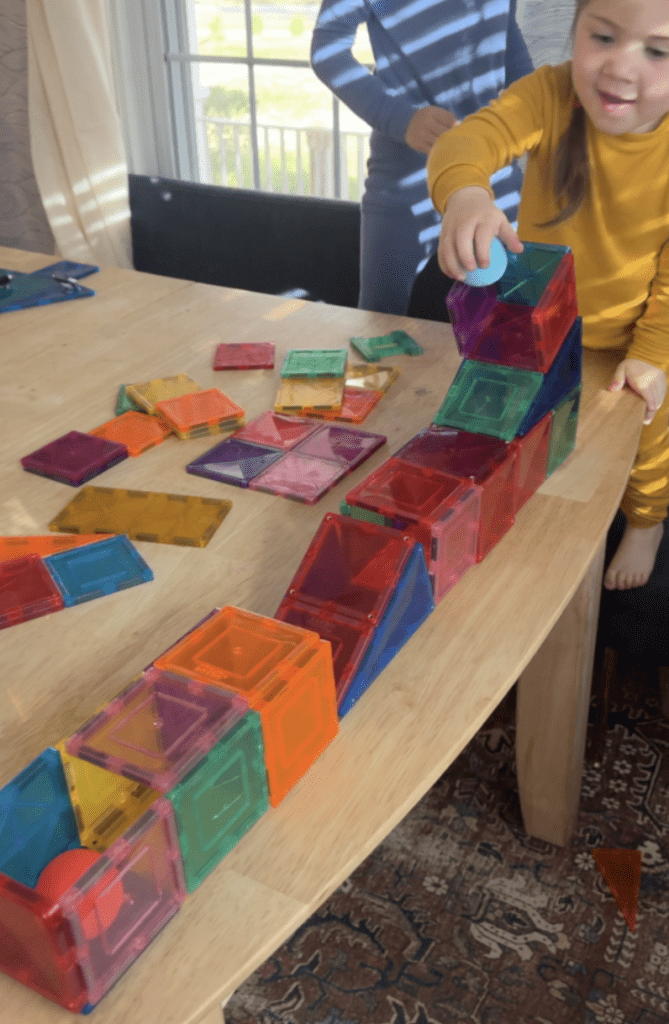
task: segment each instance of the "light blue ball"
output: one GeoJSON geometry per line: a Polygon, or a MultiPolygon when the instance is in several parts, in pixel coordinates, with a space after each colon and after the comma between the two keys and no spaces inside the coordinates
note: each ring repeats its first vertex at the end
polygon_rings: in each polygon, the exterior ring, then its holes
{"type": "Polygon", "coordinates": [[[490,250],[490,262],[488,267],[479,267],[475,270],[466,272],[464,282],[475,287],[481,287],[493,284],[502,277],[506,269],[508,261],[507,251],[497,237],[493,237],[490,250]]]}

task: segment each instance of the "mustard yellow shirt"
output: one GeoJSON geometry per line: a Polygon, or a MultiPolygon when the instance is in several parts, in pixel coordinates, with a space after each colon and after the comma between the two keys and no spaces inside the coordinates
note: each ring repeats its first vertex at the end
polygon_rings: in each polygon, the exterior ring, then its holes
{"type": "Polygon", "coordinates": [[[489,189],[489,176],[526,152],[528,157],[520,205],[518,232],[521,240],[569,245],[574,255],[579,311],[583,319],[583,342],[586,347],[624,349],[628,355],[669,370],[669,115],[652,132],[613,136],[599,132],[586,117],[591,186],[589,195],[572,218],[552,228],[536,227],[559,212],[551,188],[553,160],[558,143],[569,123],[575,97],[571,79],[571,61],[557,67],[545,66],[514,83],[487,107],[472,115],[438,139],[428,159],[428,184],[435,207],[442,213],[451,194],[464,186],[479,185],[489,189]]]}

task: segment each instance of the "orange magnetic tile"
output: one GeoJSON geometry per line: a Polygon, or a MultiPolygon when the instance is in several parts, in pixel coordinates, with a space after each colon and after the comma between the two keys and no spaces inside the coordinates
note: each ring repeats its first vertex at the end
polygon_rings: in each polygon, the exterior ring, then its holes
{"type": "Polygon", "coordinates": [[[36,554],[43,557],[55,554],[61,551],[97,542],[114,536],[114,534],[99,534],[66,535],[58,536],[52,534],[48,535],[4,536],[0,537],[0,562],[18,558],[30,554],[36,554]]]}
{"type": "Polygon", "coordinates": [[[171,433],[171,428],[167,426],[155,416],[135,411],[128,411],[87,433],[123,444],[128,448],[129,456],[136,457],[160,443],[171,433]]]}
{"type": "Polygon", "coordinates": [[[631,930],[635,932],[641,871],[641,854],[640,850],[622,849],[607,849],[600,848],[590,851],[631,930]]]}
{"type": "Polygon", "coordinates": [[[351,388],[347,386],[344,389],[344,397],[341,411],[307,411],[306,415],[311,418],[315,418],[330,421],[335,421],[359,423],[363,422],[383,397],[383,392],[363,389],[351,388]]]}
{"type": "Polygon", "coordinates": [[[219,389],[212,388],[157,402],[155,411],[167,424],[181,436],[199,428],[218,427],[224,429],[227,424],[234,426],[234,422],[243,419],[245,411],[219,389]]]}

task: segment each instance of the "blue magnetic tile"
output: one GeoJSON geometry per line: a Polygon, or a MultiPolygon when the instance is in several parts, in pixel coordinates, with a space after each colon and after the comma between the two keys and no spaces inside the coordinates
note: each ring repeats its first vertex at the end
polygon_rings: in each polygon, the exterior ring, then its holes
{"type": "Polygon", "coordinates": [[[582,319],[577,317],[555,358],[552,365],[545,375],[540,389],[527,411],[517,430],[517,436],[523,437],[550,411],[564,399],[581,381],[582,365],[582,319]]]}
{"type": "Polygon", "coordinates": [[[44,561],[63,597],[64,603],[67,607],[153,580],[153,572],[125,535],[121,535],[45,557],[44,561]]]}
{"type": "Polygon", "coordinates": [[[44,867],[61,852],[81,847],[77,826],[59,753],[54,748],[47,748],[0,791],[0,871],[24,885],[34,887],[44,867]]]}
{"type": "Polygon", "coordinates": [[[229,437],[186,466],[186,472],[246,488],[249,482],[259,475],[271,465],[284,456],[284,451],[278,450],[229,437]]]}

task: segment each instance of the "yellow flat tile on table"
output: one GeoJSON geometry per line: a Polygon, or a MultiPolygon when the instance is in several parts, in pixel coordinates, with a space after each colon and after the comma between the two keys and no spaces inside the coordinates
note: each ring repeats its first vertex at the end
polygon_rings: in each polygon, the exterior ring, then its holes
{"type": "Polygon", "coordinates": [[[281,382],[275,402],[274,408],[276,412],[299,414],[306,413],[310,411],[328,410],[340,412],[343,404],[344,390],[344,378],[313,378],[309,379],[291,378],[284,378],[281,382]]]}
{"type": "Polygon", "coordinates": [[[143,383],[126,385],[126,394],[149,413],[155,413],[155,407],[157,402],[171,399],[200,390],[199,385],[186,374],[179,374],[175,376],[154,379],[143,383]]]}

